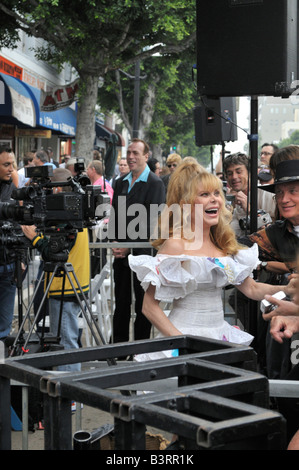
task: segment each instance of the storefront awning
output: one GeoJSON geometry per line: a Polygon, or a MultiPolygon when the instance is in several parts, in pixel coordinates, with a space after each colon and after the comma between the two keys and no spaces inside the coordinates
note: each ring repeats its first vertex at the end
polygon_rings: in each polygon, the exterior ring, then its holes
{"type": "Polygon", "coordinates": [[[40,97],[41,91],[28,85],[31,91],[34,96],[35,103],[38,110],[37,117],[37,126],[39,126],[59,132],[59,133],[71,136],[75,136],[76,132],[76,117],[77,113],[75,108],[76,104],[71,107],[66,107],[55,111],[47,112],[40,111],[39,102],[40,104],[40,97]]]}
{"type": "Polygon", "coordinates": [[[68,107],[52,112],[41,112],[39,107],[40,99],[40,90],[29,85],[14,77],[0,73],[0,120],[5,123],[18,125],[20,127],[40,127],[52,130],[65,135],[75,136],[76,132],[76,110],[72,107],[68,107]]]}
{"type": "Polygon", "coordinates": [[[0,116],[1,122],[23,126],[35,127],[37,122],[36,107],[33,97],[27,85],[17,78],[1,73],[0,74],[0,116]]]}
{"type": "Polygon", "coordinates": [[[123,137],[117,132],[102,124],[98,121],[96,121],[95,126],[96,136],[99,140],[103,140],[107,142],[109,142],[110,139],[111,141],[111,137],[113,134],[117,136],[117,146],[125,146],[125,143],[123,137]]]}

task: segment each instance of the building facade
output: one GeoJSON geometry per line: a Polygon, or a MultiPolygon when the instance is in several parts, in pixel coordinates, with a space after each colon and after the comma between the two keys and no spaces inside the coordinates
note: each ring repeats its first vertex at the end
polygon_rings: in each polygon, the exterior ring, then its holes
{"type": "Polygon", "coordinates": [[[271,143],[278,143],[282,140],[289,137],[294,130],[298,129],[298,100],[293,97],[285,98],[277,97],[261,96],[259,99],[259,114],[258,118],[259,128],[259,136],[262,143],[266,142],[271,143]]]}
{"type": "Polygon", "coordinates": [[[76,132],[76,101],[67,107],[55,111],[47,112],[40,111],[41,92],[49,92],[58,86],[64,86],[72,82],[74,78],[71,67],[68,65],[60,72],[54,67],[45,62],[37,60],[34,54],[34,49],[43,45],[43,40],[27,36],[24,32],[20,31],[20,39],[16,49],[0,49],[0,142],[9,145],[15,153],[18,163],[22,160],[25,152],[35,149],[52,147],[54,154],[54,158],[59,160],[62,154],[71,154],[76,132]]]}

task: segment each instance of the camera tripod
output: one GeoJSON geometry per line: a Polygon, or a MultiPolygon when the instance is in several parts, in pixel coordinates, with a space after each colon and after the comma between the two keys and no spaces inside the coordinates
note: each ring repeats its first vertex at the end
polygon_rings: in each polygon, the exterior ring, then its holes
{"type": "MultiPolygon", "coordinates": [[[[59,344],[60,329],[63,312],[64,291],[66,278],[68,279],[72,288],[83,315],[96,344],[105,344],[105,340],[99,327],[93,316],[91,308],[87,298],[74,271],[72,264],[64,261],[51,261],[44,264],[43,270],[46,275],[46,287],[40,304],[25,340],[24,335],[25,322],[30,318],[30,312],[40,286],[43,281],[43,276],[40,277],[34,291],[33,295],[26,312],[20,324],[18,333],[11,348],[10,356],[18,355],[18,349],[21,355],[27,352],[28,344],[38,321],[43,307],[45,304],[51,286],[55,277],[63,277],[62,282],[62,293],[60,301],[60,309],[57,336],[45,336],[45,314],[43,317],[43,323],[40,344],[42,347],[51,347],[52,344],[59,344]],[[74,280],[78,286],[75,288],[74,280]],[[52,273],[51,278],[49,273],[52,273]]],[[[108,365],[115,365],[116,361],[113,359],[107,359],[108,365]]],[[[19,311],[19,321],[21,316],[19,311]]]]}

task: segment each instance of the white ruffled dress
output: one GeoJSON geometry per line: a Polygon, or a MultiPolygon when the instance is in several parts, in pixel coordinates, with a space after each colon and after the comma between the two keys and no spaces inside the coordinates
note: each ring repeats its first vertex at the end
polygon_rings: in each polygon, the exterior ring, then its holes
{"type": "MultiPolygon", "coordinates": [[[[222,288],[228,285],[239,285],[249,276],[259,263],[257,244],[249,248],[245,248],[241,250],[234,256],[216,258],[182,255],[178,256],[160,255],[153,257],[147,255],[129,256],[129,266],[136,274],[144,290],[151,284],[155,286],[155,298],[160,301],[172,302],[172,309],[168,317],[171,321],[182,334],[198,336],[231,342],[237,344],[249,345],[253,339],[251,335],[231,325],[224,320],[222,293],[222,288]]],[[[138,360],[155,359],[161,357],[160,353],[139,355],[138,360]]],[[[172,355],[172,352],[167,352],[166,356],[172,355]]]]}

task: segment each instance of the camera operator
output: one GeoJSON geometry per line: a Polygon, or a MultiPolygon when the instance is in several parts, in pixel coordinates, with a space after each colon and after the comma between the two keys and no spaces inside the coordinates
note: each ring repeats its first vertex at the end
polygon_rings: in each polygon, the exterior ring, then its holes
{"type": "MultiPolygon", "coordinates": [[[[231,225],[236,234],[237,237],[242,237],[249,233],[250,218],[250,208],[249,199],[250,195],[249,190],[250,175],[249,174],[249,164],[250,164],[248,156],[242,153],[230,154],[224,159],[223,166],[224,172],[228,187],[227,189],[227,193],[233,200],[233,216],[231,225]]],[[[258,224],[259,228],[272,222],[272,218],[275,213],[275,204],[271,198],[263,198],[263,191],[258,188],[258,224]]]]}
{"type": "MultiPolygon", "coordinates": [[[[68,279],[65,279],[65,285],[63,291],[63,277],[59,276],[54,278],[49,291],[49,302],[50,330],[53,335],[57,335],[60,316],[61,299],[63,295],[63,304],[60,335],[61,337],[60,343],[66,349],[79,349],[79,336],[78,317],[81,311],[74,291],[68,279]]],[[[90,270],[89,241],[87,228],[82,229],[84,230],[65,235],[65,239],[68,244],[69,253],[67,262],[72,264],[74,270],[82,289],[85,294],[89,292],[90,270]]],[[[22,228],[25,235],[31,240],[34,247],[38,249],[44,262],[52,261],[51,250],[51,246],[48,237],[38,235],[34,226],[24,225],[22,228]]],[[[57,168],[53,172],[52,182],[65,182],[72,176],[69,170],[62,168],[57,168]]],[[[80,364],[69,364],[64,366],[60,366],[58,370],[80,370],[80,364]]],[[[69,191],[66,185],[65,187],[54,187],[53,192],[69,191]]],[[[76,293],[81,294],[78,288],[76,293]]]]}
{"type": "MultiPolygon", "coordinates": [[[[2,240],[0,243],[0,303],[1,307],[0,314],[0,340],[3,340],[10,334],[13,317],[16,290],[15,275],[15,249],[5,245],[2,240]]],[[[14,159],[10,149],[0,145],[0,201],[5,202],[10,201],[12,190],[16,187],[12,182],[12,173],[14,169],[14,159]]],[[[3,221],[0,221],[0,230],[3,225],[3,221]]]]}

